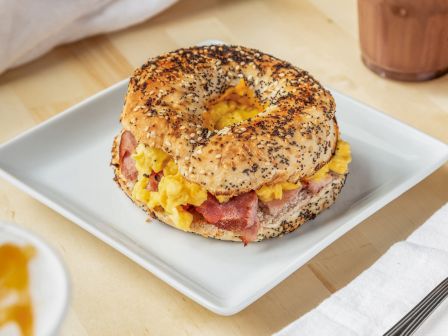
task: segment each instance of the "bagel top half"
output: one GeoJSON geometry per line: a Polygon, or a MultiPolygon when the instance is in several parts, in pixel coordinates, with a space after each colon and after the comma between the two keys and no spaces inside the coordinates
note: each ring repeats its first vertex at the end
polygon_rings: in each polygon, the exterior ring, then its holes
{"type": "Polygon", "coordinates": [[[335,103],[331,94],[306,72],[286,62],[253,49],[235,46],[215,45],[182,49],[151,59],[134,73],[130,81],[121,120],[124,129],[132,133],[138,143],[163,150],[173,158],[181,175],[189,181],[203,186],[210,193],[216,196],[235,196],[268,185],[284,182],[298,183],[303,177],[311,176],[332,158],[338,139],[338,129],[335,117],[335,103]],[[208,113],[210,107],[233,88],[244,85],[252,92],[260,112],[248,119],[218,129],[208,113]]]}

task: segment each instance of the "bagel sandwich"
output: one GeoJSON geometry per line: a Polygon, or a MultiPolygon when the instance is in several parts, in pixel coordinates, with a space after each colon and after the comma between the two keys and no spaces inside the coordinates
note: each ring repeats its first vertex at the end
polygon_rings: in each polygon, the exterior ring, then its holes
{"type": "Polygon", "coordinates": [[[136,70],[130,80],[120,120],[123,128],[114,140],[112,148],[112,164],[118,185],[132,201],[143,209],[152,217],[181,230],[223,240],[250,242],[278,236],[291,232],[333,204],[345,182],[351,157],[349,144],[341,140],[335,114],[335,102],[330,92],[304,70],[257,50],[238,46],[213,45],[181,49],[153,58],[136,70]]]}

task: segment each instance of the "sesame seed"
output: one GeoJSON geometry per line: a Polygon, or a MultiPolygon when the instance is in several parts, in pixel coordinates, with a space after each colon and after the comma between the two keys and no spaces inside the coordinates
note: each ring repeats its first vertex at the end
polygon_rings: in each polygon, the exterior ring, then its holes
{"type": "Polygon", "coordinates": [[[217,154],[215,157],[215,158],[219,159],[223,156],[221,154],[217,154]]]}

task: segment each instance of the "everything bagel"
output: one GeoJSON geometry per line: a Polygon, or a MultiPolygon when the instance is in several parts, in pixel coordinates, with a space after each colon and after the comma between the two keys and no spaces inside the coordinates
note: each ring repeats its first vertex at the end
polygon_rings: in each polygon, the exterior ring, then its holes
{"type": "Polygon", "coordinates": [[[130,81],[121,119],[123,130],[114,142],[112,162],[117,182],[130,198],[150,214],[175,227],[218,239],[251,241],[279,235],[291,231],[332,204],[344,183],[350,160],[350,147],[340,139],[335,114],[335,103],[331,94],[306,72],[274,57],[253,49],[236,46],[206,46],[177,50],[150,60],[135,72],[130,81]]]}

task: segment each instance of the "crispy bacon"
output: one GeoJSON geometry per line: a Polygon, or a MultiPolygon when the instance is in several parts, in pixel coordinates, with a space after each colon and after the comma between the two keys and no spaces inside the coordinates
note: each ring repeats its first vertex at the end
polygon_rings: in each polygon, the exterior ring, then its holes
{"type": "Polygon", "coordinates": [[[232,231],[240,235],[242,240],[245,244],[256,239],[259,227],[259,223],[257,217],[258,199],[255,192],[249,192],[235,197],[224,203],[219,203],[213,195],[209,194],[207,200],[202,204],[195,208],[198,213],[202,214],[205,219],[208,223],[213,224],[222,229],[232,231]]]}
{"type": "Polygon", "coordinates": [[[119,159],[120,169],[125,178],[130,181],[136,181],[138,173],[136,168],[134,159],[131,156],[137,145],[137,142],[135,138],[132,133],[128,131],[124,131],[121,136],[119,148],[119,159]]]}

